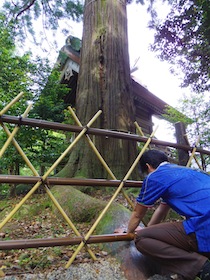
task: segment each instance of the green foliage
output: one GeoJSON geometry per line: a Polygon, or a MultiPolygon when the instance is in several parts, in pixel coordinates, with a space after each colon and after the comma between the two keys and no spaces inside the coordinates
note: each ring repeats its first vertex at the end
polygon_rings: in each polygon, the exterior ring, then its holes
{"type": "MultiPolygon", "coordinates": [[[[7,104],[15,98],[20,92],[24,92],[24,96],[15,104],[10,108],[7,114],[17,115],[21,115],[25,110],[27,105],[26,101],[32,98],[32,93],[30,90],[33,84],[29,73],[33,71],[34,67],[30,60],[30,56],[28,53],[20,57],[16,52],[13,36],[14,34],[10,25],[6,26],[5,23],[5,16],[0,13],[0,51],[1,55],[0,66],[0,110],[7,104]]],[[[17,167],[19,163],[20,157],[16,152],[10,145],[0,162],[0,169],[1,171],[6,169],[13,170],[17,167]]],[[[5,142],[7,138],[5,133],[1,127],[0,130],[0,146],[2,147],[5,142]]],[[[10,125],[8,127],[11,132],[14,128],[14,126],[10,125]]],[[[16,172],[11,172],[16,175],[16,172]]]]}
{"type": "MultiPolygon", "coordinates": [[[[191,96],[183,98],[180,102],[179,109],[178,107],[179,112],[176,110],[170,107],[167,109],[167,113],[165,116],[168,120],[175,123],[179,121],[185,123],[187,127],[186,131],[192,146],[197,142],[198,138],[200,139],[199,144],[200,148],[209,149],[210,145],[210,130],[209,126],[210,118],[210,101],[206,95],[202,94],[192,94],[191,96]],[[178,112],[184,113],[182,114],[178,112]]],[[[209,157],[204,155],[203,159],[203,166],[205,170],[208,164],[210,164],[209,157]]]]}
{"type": "Polygon", "coordinates": [[[172,107],[168,105],[165,110],[166,112],[164,115],[163,113],[163,117],[171,123],[182,122],[186,124],[186,125],[194,123],[193,122],[193,120],[188,117],[183,113],[180,112],[182,111],[179,111],[173,107],[172,107]]]}
{"type": "MultiPolygon", "coordinates": [[[[22,100],[23,104],[28,99],[30,99],[31,95],[29,91],[30,86],[32,85],[32,81],[28,75],[28,73],[33,66],[29,59],[30,57],[29,53],[19,57],[16,53],[15,46],[13,38],[12,26],[5,26],[5,16],[0,13],[0,52],[1,56],[0,65],[1,72],[0,73],[0,109],[7,103],[11,101],[16,95],[22,91],[25,93],[22,100]]],[[[20,104],[13,107],[17,114],[21,114],[20,108],[20,104]]]]}
{"type": "MultiPolygon", "coordinates": [[[[62,98],[68,91],[67,86],[59,84],[59,72],[56,68],[53,71],[48,60],[42,60],[37,56],[33,62],[30,58],[30,54],[28,53],[22,56],[18,55],[16,51],[12,26],[6,24],[5,17],[0,14],[0,49],[1,55],[0,66],[4,71],[0,71],[0,110],[4,108],[19,92],[24,92],[23,97],[15,104],[11,108],[7,113],[9,115],[22,115],[27,106],[26,101],[29,100],[34,102],[33,108],[29,115],[29,117],[61,122],[67,119],[64,111],[65,106],[62,98]]],[[[16,141],[18,142],[24,152],[38,171],[48,168],[60,155],[68,145],[67,139],[71,138],[68,134],[60,133],[37,128],[33,128],[21,126],[18,132],[15,136],[16,141]]],[[[20,170],[25,167],[25,163],[23,159],[19,154],[11,142],[0,161],[0,173],[5,174],[19,174],[20,170]]],[[[0,125],[0,147],[2,147],[7,140],[7,136],[2,127],[0,125]]],[[[8,128],[11,133],[15,126],[13,125],[5,124],[8,128]]],[[[7,192],[7,188],[2,187],[0,191],[3,193],[7,192]]],[[[27,175],[27,173],[21,175],[27,175]]]]}
{"type": "Polygon", "coordinates": [[[171,10],[167,17],[162,21],[158,18],[154,8],[152,11],[153,19],[149,26],[156,31],[154,43],[150,48],[157,53],[160,59],[166,60],[173,65],[172,72],[177,73],[183,72],[184,76],[182,86],[185,87],[189,86],[196,92],[204,92],[209,90],[210,62],[210,50],[209,46],[210,42],[210,9],[209,0],[178,0],[172,1],[168,0],[167,2],[171,5],[171,10]]]}
{"type": "MultiPolygon", "coordinates": [[[[65,84],[61,84],[60,85],[59,80],[60,73],[55,67],[50,74],[50,75],[45,77],[45,85],[42,89],[41,93],[37,95],[34,99],[35,102],[34,107],[33,114],[34,112],[35,117],[40,118],[51,121],[62,122],[63,122],[65,117],[64,114],[64,110],[66,106],[64,102],[64,97],[69,91],[69,90],[65,84]]],[[[46,71],[44,73],[48,74],[50,72],[46,71]]]]}
{"type": "Polygon", "coordinates": [[[9,195],[9,185],[7,184],[0,184],[0,200],[8,197],[9,195]]]}
{"type": "Polygon", "coordinates": [[[66,42],[67,45],[71,45],[72,49],[78,52],[80,51],[82,42],[81,43],[81,39],[78,38],[71,35],[67,37],[66,42]]]}
{"type": "MultiPolygon", "coordinates": [[[[39,38],[44,38],[48,30],[52,30],[54,31],[58,29],[61,20],[66,19],[71,19],[75,21],[79,21],[82,19],[83,7],[81,1],[77,0],[66,0],[54,1],[44,0],[28,1],[30,0],[11,1],[5,0],[3,6],[3,11],[5,14],[8,22],[12,23],[16,26],[17,35],[19,35],[22,40],[27,37],[27,33],[33,36],[34,41],[36,42],[37,38],[35,37],[37,28],[37,24],[40,24],[41,30],[38,34],[39,38]],[[41,22],[39,23],[40,18],[41,22]]],[[[68,29],[63,27],[62,31],[64,34],[68,34],[68,29]]]]}

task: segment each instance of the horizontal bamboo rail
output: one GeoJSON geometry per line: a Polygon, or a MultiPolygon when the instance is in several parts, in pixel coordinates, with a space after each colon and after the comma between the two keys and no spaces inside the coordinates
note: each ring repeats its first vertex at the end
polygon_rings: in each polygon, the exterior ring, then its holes
{"type": "MultiPolygon", "coordinates": [[[[76,245],[80,244],[83,240],[83,238],[81,237],[65,237],[61,238],[56,238],[36,239],[32,239],[14,240],[0,241],[0,250],[22,249],[30,248],[49,247],[61,246],[76,245]]],[[[98,235],[94,235],[90,236],[88,240],[84,242],[88,244],[89,244],[117,242],[122,241],[130,241],[134,239],[135,235],[136,234],[130,233],[127,234],[118,234],[98,235]]]]}
{"type": "MultiPolygon", "coordinates": [[[[47,129],[51,129],[65,131],[69,131],[77,133],[81,132],[83,128],[78,126],[58,123],[55,122],[51,122],[43,120],[28,118],[21,118],[13,116],[3,115],[1,116],[0,117],[0,122],[4,122],[14,124],[31,126],[32,127],[38,127],[47,129]]],[[[129,140],[138,142],[142,142],[146,143],[148,138],[134,134],[122,132],[103,129],[93,128],[88,128],[87,132],[86,133],[93,135],[100,135],[106,137],[116,138],[125,140],[129,140]]],[[[187,145],[183,145],[175,143],[158,140],[153,138],[152,140],[151,138],[151,144],[152,144],[171,147],[188,151],[193,151],[194,147],[189,146],[187,145]]],[[[210,155],[210,151],[197,147],[196,149],[199,153],[203,154],[210,155]]]]}
{"type": "MultiPolygon", "coordinates": [[[[89,179],[69,178],[49,177],[48,177],[46,181],[43,181],[43,184],[54,185],[65,185],[84,186],[88,186],[113,187],[118,187],[121,182],[120,180],[116,180],[96,179],[89,179]]],[[[34,184],[37,182],[42,180],[42,177],[34,176],[29,176],[9,175],[0,175],[0,183],[6,183],[11,184],[9,183],[20,184],[34,184]]],[[[142,181],[136,181],[128,180],[124,182],[124,187],[140,188],[142,184],[142,181]]]]}

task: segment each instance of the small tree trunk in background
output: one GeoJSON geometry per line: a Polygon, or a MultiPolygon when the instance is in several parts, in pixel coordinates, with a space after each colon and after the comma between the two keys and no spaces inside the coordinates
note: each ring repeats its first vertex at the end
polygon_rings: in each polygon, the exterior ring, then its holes
{"type": "MultiPolygon", "coordinates": [[[[185,126],[184,123],[180,122],[176,122],[178,123],[175,123],[176,136],[177,142],[178,144],[187,145],[188,145],[188,142],[187,142],[185,137],[184,137],[186,134],[185,126]]],[[[185,166],[186,166],[187,163],[189,159],[189,152],[181,149],[177,149],[178,153],[178,160],[180,165],[185,166]]]]}
{"type": "MultiPolygon", "coordinates": [[[[84,126],[100,108],[103,113],[93,125],[93,127],[123,131],[128,132],[134,132],[134,111],[132,95],[128,48],[126,1],[112,0],[97,0],[99,1],[86,0],[84,8],[84,23],[81,58],[76,103],[77,115],[84,126]]],[[[134,160],[136,155],[136,143],[123,140],[94,136],[93,139],[98,149],[117,178],[122,179],[127,172],[134,160]]],[[[97,158],[85,141],[80,140],[71,154],[67,165],[59,176],[74,176],[94,178],[109,177],[97,158]]]]}
{"type": "Polygon", "coordinates": [[[15,162],[15,175],[20,175],[20,166],[19,162],[15,162]]]}
{"type": "Polygon", "coordinates": [[[40,167],[40,176],[43,176],[45,173],[45,167],[46,166],[42,165],[40,167]]]}
{"type": "MultiPolygon", "coordinates": [[[[16,184],[10,184],[10,189],[9,196],[11,197],[15,197],[16,195],[16,184]]],[[[8,170],[9,171],[8,174],[10,175],[14,175],[16,171],[14,167],[14,165],[11,165],[8,170]]]]}

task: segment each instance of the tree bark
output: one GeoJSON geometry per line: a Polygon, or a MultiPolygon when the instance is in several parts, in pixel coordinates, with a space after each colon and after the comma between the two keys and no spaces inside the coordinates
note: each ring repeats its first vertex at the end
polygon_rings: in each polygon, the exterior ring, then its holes
{"type": "MultiPolygon", "coordinates": [[[[184,123],[180,122],[176,122],[178,123],[175,123],[175,127],[177,143],[179,144],[188,145],[190,144],[187,142],[185,137],[186,133],[185,127],[184,123]]],[[[186,166],[187,163],[189,159],[189,155],[188,151],[183,151],[185,150],[178,149],[178,160],[180,165],[186,166]]]]}
{"type": "MultiPolygon", "coordinates": [[[[126,0],[100,0],[94,1],[90,0],[86,0],[84,8],[84,23],[80,69],[78,82],[76,103],[77,115],[84,126],[100,108],[102,110],[102,114],[93,126],[95,127],[130,132],[134,132],[134,109],[131,91],[131,82],[129,61],[127,27],[126,0]]],[[[136,144],[128,141],[116,139],[97,137],[93,137],[94,143],[113,172],[117,179],[122,179],[135,159],[136,151],[136,144]]],[[[109,177],[89,146],[85,142],[80,140],[73,152],[71,153],[68,164],[60,174],[63,176],[71,176],[94,178],[109,177]]],[[[135,174],[132,178],[136,178],[135,174]]]]}

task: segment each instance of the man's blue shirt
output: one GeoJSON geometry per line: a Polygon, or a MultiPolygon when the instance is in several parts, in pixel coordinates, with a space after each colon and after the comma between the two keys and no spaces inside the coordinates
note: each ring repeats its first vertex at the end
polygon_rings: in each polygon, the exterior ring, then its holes
{"type": "Polygon", "coordinates": [[[137,199],[137,202],[146,206],[147,208],[151,206],[160,198],[178,213],[186,218],[183,223],[186,234],[189,234],[195,232],[197,237],[199,252],[210,252],[210,176],[204,173],[188,168],[168,163],[166,164],[162,164],[153,172],[148,175],[144,180],[141,191],[137,199]]]}

